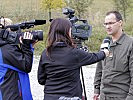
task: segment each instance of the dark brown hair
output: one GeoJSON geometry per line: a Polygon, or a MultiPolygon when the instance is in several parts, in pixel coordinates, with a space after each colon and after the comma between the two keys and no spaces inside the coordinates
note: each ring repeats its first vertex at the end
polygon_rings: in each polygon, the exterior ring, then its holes
{"type": "Polygon", "coordinates": [[[107,16],[111,14],[114,14],[116,17],[117,22],[118,21],[123,20],[121,14],[117,11],[110,11],[106,13],[106,17],[107,16]]]}
{"type": "Polygon", "coordinates": [[[52,20],[48,34],[47,43],[47,55],[50,54],[51,51],[53,47],[53,44],[57,42],[64,42],[67,46],[74,47],[74,43],[73,43],[72,39],[69,34],[69,31],[71,27],[71,24],[69,20],[61,18],[57,18],[52,20]]]}

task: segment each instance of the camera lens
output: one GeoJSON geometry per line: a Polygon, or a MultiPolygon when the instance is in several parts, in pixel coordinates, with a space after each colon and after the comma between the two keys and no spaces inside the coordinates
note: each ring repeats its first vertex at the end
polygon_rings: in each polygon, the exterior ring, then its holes
{"type": "Polygon", "coordinates": [[[41,30],[36,30],[31,32],[33,35],[33,40],[35,40],[42,41],[43,39],[43,31],[41,30]]]}

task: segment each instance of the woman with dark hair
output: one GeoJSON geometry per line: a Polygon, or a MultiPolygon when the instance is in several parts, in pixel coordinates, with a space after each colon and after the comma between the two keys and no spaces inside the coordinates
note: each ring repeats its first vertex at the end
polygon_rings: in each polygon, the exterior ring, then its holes
{"type": "Polygon", "coordinates": [[[49,31],[48,36],[48,43],[47,47],[43,52],[40,59],[38,70],[38,80],[39,84],[44,85],[45,85],[44,92],[44,100],[68,100],[66,99],[75,100],[80,100],[82,97],[82,88],[80,78],[80,70],[81,66],[88,65],[92,64],[104,59],[109,52],[108,51],[108,50],[101,51],[97,53],[90,53],[86,52],[83,50],[77,49],[72,40],[71,35],[71,23],[67,20],[62,18],[58,18],[53,20],[52,20],[49,31]],[[77,99],[72,99],[72,98],[76,98],[77,99]]]}

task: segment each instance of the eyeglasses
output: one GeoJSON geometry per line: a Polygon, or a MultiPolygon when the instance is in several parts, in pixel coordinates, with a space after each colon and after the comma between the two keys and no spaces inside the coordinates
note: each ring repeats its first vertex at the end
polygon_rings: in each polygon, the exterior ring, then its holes
{"type": "Polygon", "coordinates": [[[105,26],[110,25],[112,25],[118,22],[118,21],[114,22],[110,22],[102,24],[105,26]]]}

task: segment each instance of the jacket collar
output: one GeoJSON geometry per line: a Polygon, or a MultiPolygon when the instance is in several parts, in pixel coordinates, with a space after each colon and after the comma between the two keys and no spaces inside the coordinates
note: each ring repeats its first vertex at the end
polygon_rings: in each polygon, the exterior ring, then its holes
{"type": "Polygon", "coordinates": [[[113,43],[112,39],[111,41],[111,45],[109,46],[113,46],[119,44],[120,46],[123,42],[125,38],[126,34],[124,33],[122,33],[122,34],[118,40],[113,43]]]}
{"type": "Polygon", "coordinates": [[[68,45],[64,42],[55,42],[54,44],[53,42],[53,47],[56,47],[54,46],[59,47],[66,47],[68,45]]]}

